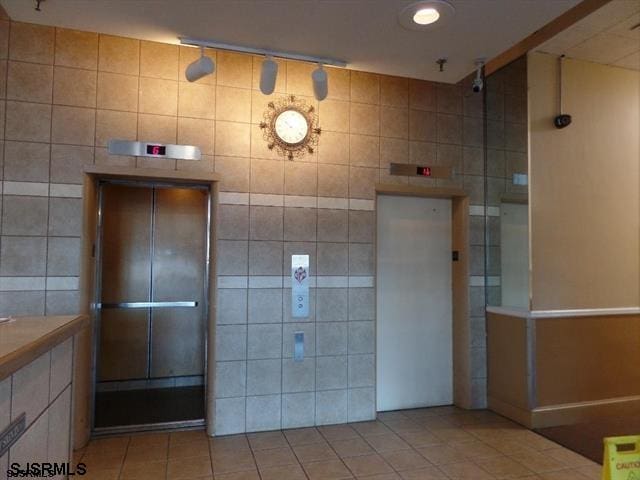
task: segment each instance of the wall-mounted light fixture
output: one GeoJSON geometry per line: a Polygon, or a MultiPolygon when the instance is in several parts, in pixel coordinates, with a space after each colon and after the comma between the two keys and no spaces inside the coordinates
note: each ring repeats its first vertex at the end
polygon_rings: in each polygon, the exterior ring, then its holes
{"type": "Polygon", "coordinates": [[[204,47],[200,47],[201,51],[201,55],[200,58],[188,65],[185,71],[185,75],[186,79],[190,82],[194,82],[202,78],[207,75],[212,74],[215,70],[215,65],[212,59],[204,55],[204,47]]]}
{"type": "MultiPolygon", "coordinates": [[[[208,47],[216,49],[265,56],[261,69],[260,88],[261,92],[267,95],[271,94],[275,89],[275,85],[278,71],[278,66],[273,57],[306,62],[316,63],[320,66],[312,72],[311,79],[315,96],[317,100],[323,100],[328,95],[328,77],[326,72],[322,67],[328,65],[339,67],[346,67],[346,61],[329,58],[316,57],[294,53],[277,51],[229,44],[213,41],[196,39],[184,37],[179,37],[180,43],[184,45],[196,46],[201,48],[208,47]]],[[[189,80],[189,68],[196,63],[207,57],[201,57],[201,59],[188,66],[186,74],[189,80]]],[[[188,81],[194,81],[202,77],[198,77],[193,80],[188,81]]]]}

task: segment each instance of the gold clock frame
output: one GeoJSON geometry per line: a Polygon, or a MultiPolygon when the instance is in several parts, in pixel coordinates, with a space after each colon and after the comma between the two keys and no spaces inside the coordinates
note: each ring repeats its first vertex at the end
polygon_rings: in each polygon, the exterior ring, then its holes
{"type": "Polygon", "coordinates": [[[319,137],[321,133],[321,129],[318,125],[318,119],[315,107],[308,104],[305,100],[294,95],[289,95],[269,102],[263,116],[263,121],[258,125],[263,131],[263,138],[267,143],[270,150],[275,150],[281,155],[287,157],[290,161],[295,158],[304,156],[306,153],[313,154],[318,144],[319,137]],[[293,110],[301,114],[307,122],[308,128],[306,136],[300,141],[296,143],[289,143],[280,138],[276,132],[275,123],[280,114],[289,110],[293,110]]]}

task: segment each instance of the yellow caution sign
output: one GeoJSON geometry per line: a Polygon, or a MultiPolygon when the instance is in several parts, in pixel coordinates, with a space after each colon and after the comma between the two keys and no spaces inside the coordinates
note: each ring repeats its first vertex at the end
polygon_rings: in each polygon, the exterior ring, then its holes
{"type": "Polygon", "coordinates": [[[621,437],[610,437],[604,439],[604,456],[602,480],[640,480],[640,436],[623,436],[621,437]]]}

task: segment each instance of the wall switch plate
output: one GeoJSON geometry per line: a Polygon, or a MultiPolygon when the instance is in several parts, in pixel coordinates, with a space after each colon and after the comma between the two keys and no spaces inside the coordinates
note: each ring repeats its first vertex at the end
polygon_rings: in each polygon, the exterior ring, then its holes
{"type": "Polygon", "coordinates": [[[294,332],[294,362],[302,362],[304,358],[304,332],[294,332]]]}

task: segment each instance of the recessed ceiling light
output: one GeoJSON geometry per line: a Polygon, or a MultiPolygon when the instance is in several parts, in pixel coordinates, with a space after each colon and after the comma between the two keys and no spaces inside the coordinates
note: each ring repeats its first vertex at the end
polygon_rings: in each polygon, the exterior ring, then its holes
{"type": "Polygon", "coordinates": [[[429,25],[439,20],[440,15],[437,9],[430,7],[426,8],[422,8],[415,13],[413,17],[413,21],[417,24],[422,25],[429,25]]]}
{"type": "Polygon", "coordinates": [[[399,23],[406,29],[415,30],[423,30],[435,28],[447,23],[447,20],[455,15],[455,9],[451,4],[444,0],[424,0],[408,5],[401,10],[398,16],[399,23]]]}

